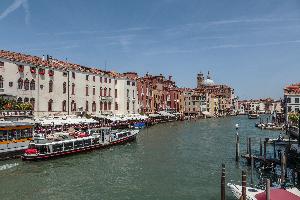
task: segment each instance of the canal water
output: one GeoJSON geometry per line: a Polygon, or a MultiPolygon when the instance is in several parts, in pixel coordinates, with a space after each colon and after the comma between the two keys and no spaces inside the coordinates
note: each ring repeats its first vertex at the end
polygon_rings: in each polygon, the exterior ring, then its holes
{"type": "MultiPolygon", "coordinates": [[[[36,200],[124,200],[202,200],[213,200],[220,199],[220,182],[221,164],[226,163],[226,181],[240,182],[242,169],[250,170],[242,160],[239,165],[235,163],[235,123],[240,125],[239,134],[241,138],[241,153],[246,151],[246,136],[255,138],[253,142],[258,151],[259,137],[277,137],[280,132],[260,130],[254,127],[255,120],[250,120],[244,116],[215,119],[208,119],[160,124],[141,131],[135,142],[102,150],[67,157],[53,160],[36,162],[23,162],[19,160],[0,161],[0,200],[25,200],[29,199],[36,200]]],[[[227,199],[234,199],[228,189],[226,193],[227,199]]],[[[254,178],[257,182],[257,172],[254,178]]]]}

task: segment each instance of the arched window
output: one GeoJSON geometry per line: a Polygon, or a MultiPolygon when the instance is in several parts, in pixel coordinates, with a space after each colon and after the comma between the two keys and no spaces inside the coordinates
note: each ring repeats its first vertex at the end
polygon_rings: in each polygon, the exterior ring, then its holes
{"type": "Polygon", "coordinates": [[[115,102],[115,110],[118,110],[118,104],[119,103],[115,102]]]}
{"type": "Polygon", "coordinates": [[[53,101],[51,98],[48,102],[48,112],[54,111],[53,110],[53,101]]]}
{"type": "Polygon", "coordinates": [[[86,87],[86,96],[89,96],[89,88],[87,84],[86,87]]]}
{"type": "Polygon", "coordinates": [[[89,109],[89,105],[87,100],[86,103],[86,107],[85,111],[88,111],[89,109]]]}
{"type": "Polygon", "coordinates": [[[96,110],[96,105],[95,101],[93,101],[92,106],[92,112],[95,112],[96,110]]]}
{"type": "Polygon", "coordinates": [[[23,87],[23,80],[24,79],[20,78],[18,80],[18,89],[22,89],[23,87]]]}
{"type": "Polygon", "coordinates": [[[65,112],[66,112],[66,101],[65,99],[62,103],[62,111],[65,112]]]}
{"type": "Polygon", "coordinates": [[[102,96],[102,95],[103,90],[101,86],[100,88],[100,96],[102,96]]]}
{"type": "Polygon", "coordinates": [[[111,88],[109,88],[108,96],[110,97],[111,95],[111,88]]]}
{"type": "Polygon", "coordinates": [[[35,82],[32,78],[32,81],[30,83],[30,90],[35,90],[35,82]]]}
{"type": "Polygon", "coordinates": [[[20,97],[17,99],[17,103],[22,103],[23,101],[21,97],[20,97]]]}
{"type": "Polygon", "coordinates": [[[72,95],[75,95],[75,83],[72,83],[72,95]]]}
{"type": "Polygon", "coordinates": [[[108,110],[111,110],[111,102],[108,102],[108,110]]]}
{"type": "Polygon", "coordinates": [[[103,108],[103,102],[100,102],[100,109],[102,112],[103,108]]]}
{"type": "Polygon", "coordinates": [[[49,82],[49,93],[52,92],[53,92],[53,81],[51,79],[49,82]]]}
{"type": "Polygon", "coordinates": [[[4,80],[2,75],[0,75],[0,87],[1,89],[4,88],[4,80]]]}
{"type": "Polygon", "coordinates": [[[127,97],[129,97],[129,89],[127,89],[127,97]]]}
{"type": "Polygon", "coordinates": [[[106,98],[107,94],[107,88],[104,88],[104,95],[106,98]]]}
{"type": "Polygon", "coordinates": [[[65,94],[66,93],[66,89],[67,85],[65,81],[63,84],[63,94],[65,94]]]}
{"type": "Polygon", "coordinates": [[[32,107],[34,111],[35,103],[35,99],[33,98],[30,99],[30,103],[32,106],[32,107]]]}
{"type": "Polygon", "coordinates": [[[24,99],[24,103],[28,103],[29,102],[29,98],[25,97],[24,99]]]}
{"type": "Polygon", "coordinates": [[[29,80],[26,78],[24,82],[24,88],[25,90],[29,90],[29,80]]]}
{"type": "Polygon", "coordinates": [[[107,102],[104,102],[104,109],[106,112],[107,108],[107,102]]]}
{"type": "Polygon", "coordinates": [[[93,88],[93,95],[95,95],[95,85],[93,88]]]}
{"type": "Polygon", "coordinates": [[[71,111],[76,111],[76,104],[74,100],[72,100],[71,103],[71,111]]]}

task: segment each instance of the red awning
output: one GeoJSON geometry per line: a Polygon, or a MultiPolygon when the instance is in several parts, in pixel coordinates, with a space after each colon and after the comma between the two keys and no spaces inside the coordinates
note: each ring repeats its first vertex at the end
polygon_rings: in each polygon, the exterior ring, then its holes
{"type": "MultiPolygon", "coordinates": [[[[300,200],[300,197],[286,190],[282,189],[271,189],[270,194],[270,200],[300,200]]],[[[265,192],[261,193],[254,196],[258,199],[256,200],[265,200],[266,198],[266,193],[265,192]]]]}

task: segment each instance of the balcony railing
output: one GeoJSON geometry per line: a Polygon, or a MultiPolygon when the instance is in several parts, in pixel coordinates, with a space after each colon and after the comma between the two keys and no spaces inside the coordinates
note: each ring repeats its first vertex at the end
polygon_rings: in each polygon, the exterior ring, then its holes
{"type": "Polygon", "coordinates": [[[110,96],[101,96],[100,99],[102,101],[111,101],[114,99],[110,96]]]}
{"type": "Polygon", "coordinates": [[[0,110],[0,115],[6,117],[16,117],[27,116],[31,116],[33,115],[33,111],[31,110],[0,110]]]}

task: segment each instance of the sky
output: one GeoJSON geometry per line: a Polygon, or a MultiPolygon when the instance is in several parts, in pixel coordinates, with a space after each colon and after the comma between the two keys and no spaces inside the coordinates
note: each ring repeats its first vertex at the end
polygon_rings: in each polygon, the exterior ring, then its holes
{"type": "Polygon", "coordinates": [[[241,99],[262,98],[271,97],[279,100],[283,95],[283,88],[288,84],[300,82],[300,0],[168,0],[42,0],[0,0],[0,49],[9,50],[39,56],[48,54],[58,59],[67,59],[71,62],[119,72],[135,71],[142,75],[148,72],[154,75],[163,74],[167,77],[171,74],[179,87],[196,87],[196,75],[200,72],[206,73],[210,72],[215,83],[226,84],[234,88],[237,96],[241,99]]]}

